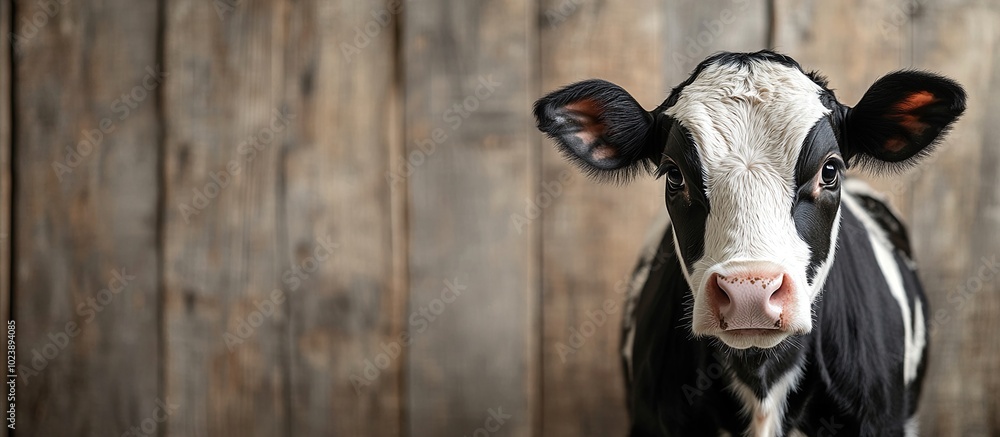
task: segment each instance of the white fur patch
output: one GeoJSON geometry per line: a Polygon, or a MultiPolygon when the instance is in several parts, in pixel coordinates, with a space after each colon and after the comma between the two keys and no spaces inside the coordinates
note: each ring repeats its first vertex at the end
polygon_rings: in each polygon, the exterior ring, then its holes
{"type": "Polygon", "coordinates": [[[788,396],[797,386],[803,372],[801,365],[793,368],[779,379],[771,388],[764,399],[758,399],[751,389],[734,377],[730,388],[743,403],[743,412],[750,422],[750,427],[744,432],[744,436],[750,437],[767,436],[779,436],[781,432],[788,396]]]}
{"type": "MultiPolygon", "coordinates": [[[[726,264],[747,261],[768,261],[781,265],[791,277],[797,290],[787,329],[794,332],[808,332],[811,328],[811,304],[825,281],[825,267],[810,288],[806,280],[811,249],[799,235],[790,212],[792,208],[795,168],[804,140],[815,123],[829,112],[819,98],[822,89],[798,69],[767,61],[751,61],[754,66],[716,65],[706,67],[695,80],[682,90],[676,104],[666,110],[666,114],[678,121],[691,132],[700,159],[711,211],[706,221],[704,256],[695,262],[692,271],[682,268],[694,294],[694,304],[692,330],[695,335],[716,335],[732,347],[768,347],[774,344],[758,344],[761,340],[750,339],[748,344],[735,344],[738,340],[728,337],[715,321],[704,292],[710,274],[726,268],[726,264]]],[[[680,246],[675,244],[679,255],[683,259],[680,246]]],[[[836,226],[832,239],[836,242],[836,226]]]]}
{"type": "Polygon", "coordinates": [[[907,420],[904,426],[904,437],[915,437],[919,436],[919,421],[916,415],[914,415],[907,420]]]}
{"type": "Polygon", "coordinates": [[[926,331],[923,307],[920,300],[916,298],[914,309],[914,326],[912,342],[913,351],[914,355],[906,358],[908,358],[907,365],[911,366],[912,376],[915,380],[918,370],[923,358],[923,352],[926,346],[926,331]]]}

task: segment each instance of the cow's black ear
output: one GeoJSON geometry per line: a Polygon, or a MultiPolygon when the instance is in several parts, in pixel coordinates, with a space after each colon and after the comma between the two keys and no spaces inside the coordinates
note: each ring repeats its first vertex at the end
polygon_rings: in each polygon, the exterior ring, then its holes
{"type": "Polygon", "coordinates": [[[900,71],[884,76],[873,84],[855,107],[849,110],[847,118],[847,157],[851,163],[858,163],[863,167],[873,170],[890,170],[902,168],[931,152],[936,144],[944,135],[950,126],[965,110],[966,94],[960,85],[951,79],[920,71],[900,71]]]}
{"type": "Polygon", "coordinates": [[[619,86],[602,80],[594,79],[573,84],[551,93],[540,99],[534,104],[534,113],[539,130],[555,140],[560,151],[595,179],[626,182],[640,169],[652,170],[662,153],[663,145],[654,140],[654,118],[649,112],[645,111],[631,95],[619,86]]]}

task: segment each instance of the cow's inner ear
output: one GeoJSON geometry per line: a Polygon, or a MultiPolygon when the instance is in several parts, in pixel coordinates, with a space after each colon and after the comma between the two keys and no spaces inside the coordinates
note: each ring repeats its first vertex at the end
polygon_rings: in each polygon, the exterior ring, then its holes
{"type": "Polygon", "coordinates": [[[890,74],[878,80],[866,93],[856,107],[849,111],[847,122],[848,157],[866,167],[878,169],[891,169],[906,165],[929,153],[951,125],[964,111],[966,95],[960,85],[950,79],[920,71],[903,71],[890,74]]]}
{"type": "Polygon", "coordinates": [[[534,112],[539,130],[555,140],[560,151],[592,177],[604,180],[628,181],[639,169],[650,170],[662,152],[663,145],[654,139],[655,121],[652,115],[643,109],[633,97],[620,87],[602,80],[589,80],[571,85],[546,95],[535,103],[534,112]]]}

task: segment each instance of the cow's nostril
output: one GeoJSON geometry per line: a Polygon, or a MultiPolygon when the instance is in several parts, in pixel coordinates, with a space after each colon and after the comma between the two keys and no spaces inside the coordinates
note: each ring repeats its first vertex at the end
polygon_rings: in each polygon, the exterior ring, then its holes
{"type": "Polygon", "coordinates": [[[772,293],[769,298],[769,304],[776,306],[780,308],[784,306],[789,295],[791,287],[791,280],[788,274],[783,274],[775,279],[777,283],[777,287],[772,293]]]}
{"type": "Polygon", "coordinates": [[[716,280],[714,281],[709,281],[709,285],[708,290],[710,294],[710,298],[715,308],[720,309],[730,304],[732,300],[728,293],[725,291],[725,286],[721,284],[729,279],[721,275],[715,274],[716,280]]]}

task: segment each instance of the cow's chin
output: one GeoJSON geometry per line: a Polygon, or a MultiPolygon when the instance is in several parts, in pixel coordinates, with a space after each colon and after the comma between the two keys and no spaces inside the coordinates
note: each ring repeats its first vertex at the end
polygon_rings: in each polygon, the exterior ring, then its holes
{"type": "Polygon", "coordinates": [[[747,349],[753,347],[755,348],[766,349],[772,348],[778,345],[792,334],[788,331],[773,329],[740,329],[736,330],[720,331],[713,334],[714,337],[718,338],[721,342],[730,347],[736,349],[747,349]]]}

